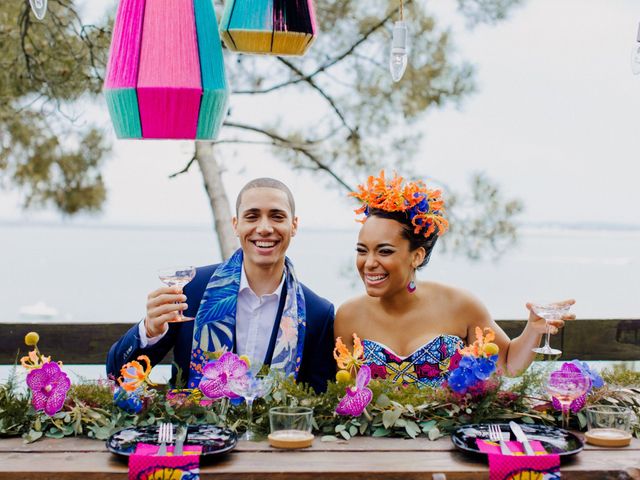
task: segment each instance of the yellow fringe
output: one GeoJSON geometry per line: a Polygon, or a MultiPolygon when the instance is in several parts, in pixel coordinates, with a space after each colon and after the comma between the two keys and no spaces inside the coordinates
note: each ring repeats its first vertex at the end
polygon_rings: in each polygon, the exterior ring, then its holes
{"type": "Polygon", "coordinates": [[[220,33],[225,44],[229,50],[247,53],[262,53],[278,55],[303,55],[316,38],[309,34],[300,32],[269,32],[253,30],[247,30],[234,29],[227,31],[225,30],[220,33]],[[273,36],[273,46],[272,43],[272,34],[273,36]]]}

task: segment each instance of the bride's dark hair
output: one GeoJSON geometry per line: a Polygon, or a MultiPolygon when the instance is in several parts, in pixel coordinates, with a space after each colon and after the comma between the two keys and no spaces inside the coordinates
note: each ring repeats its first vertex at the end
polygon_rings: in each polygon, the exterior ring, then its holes
{"type": "Polygon", "coordinates": [[[408,213],[400,211],[390,212],[378,209],[370,209],[367,215],[387,219],[394,220],[401,224],[402,228],[402,236],[409,241],[409,247],[411,252],[421,247],[425,249],[425,257],[423,261],[416,269],[422,268],[429,262],[432,251],[438,238],[437,230],[432,233],[426,238],[423,233],[414,233],[414,227],[408,213]]]}

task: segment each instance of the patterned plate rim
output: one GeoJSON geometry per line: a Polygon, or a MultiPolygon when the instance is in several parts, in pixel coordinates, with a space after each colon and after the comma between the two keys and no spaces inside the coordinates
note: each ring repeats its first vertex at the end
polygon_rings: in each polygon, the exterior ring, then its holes
{"type": "MultiPolygon", "coordinates": [[[[483,452],[476,448],[470,448],[462,442],[458,435],[462,429],[479,427],[484,428],[491,423],[481,423],[475,424],[462,425],[453,431],[450,436],[452,442],[457,449],[467,453],[483,456],[487,456],[487,453],[483,452]]],[[[573,438],[579,446],[577,449],[558,453],[559,456],[564,457],[569,457],[577,454],[584,449],[584,443],[578,436],[571,432],[554,426],[534,424],[520,424],[531,428],[541,427],[553,429],[566,435],[573,438]]],[[[505,423],[498,423],[502,431],[509,431],[509,425],[505,423]]]]}
{"type": "MultiPolygon", "coordinates": [[[[112,434],[105,442],[107,450],[116,455],[123,457],[130,457],[134,452],[125,452],[111,447],[110,443],[113,436],[125,430],[134,429],[134,430],[141,427],[131,426],[122,429],[112,434]]],[[[238,441],[236,433],[231,430],[227,429],[232,435],[232,439],[231,444],[221,449],[205,452],[200,456],[207,456],[220,455],[228,452],[236,447],[238,441]]],[[[209,424],[203,424],[199,425],[188,425],[191,427],[196,427],[203,426],[209,424]]],[[[187,444],[185,442],[185,447],[187,444]]]]}

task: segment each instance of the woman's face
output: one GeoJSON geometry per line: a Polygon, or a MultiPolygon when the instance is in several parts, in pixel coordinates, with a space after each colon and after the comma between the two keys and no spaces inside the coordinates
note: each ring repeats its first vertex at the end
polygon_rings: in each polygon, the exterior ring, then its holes
{"type": "Polygon", "coordinates": [[[373,216],[369,216],[360,230],[357,247],[356,266],[366,288],[367,294],[374,297],[389,296],[406,289],[415,269],[420,263],[424,250],[419,248],[411,252],[409,242],[402,234],[402,226],[398,221],[373,216]]]}

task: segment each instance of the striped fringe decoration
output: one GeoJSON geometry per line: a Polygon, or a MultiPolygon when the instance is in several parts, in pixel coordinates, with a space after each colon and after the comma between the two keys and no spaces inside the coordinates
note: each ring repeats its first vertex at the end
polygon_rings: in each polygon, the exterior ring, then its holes
{"type": "Polygon", "coordinates": [[[121,0],[116,17],[105,83],[105,95],[116,134],[120,138],[193,139],[215,139],[227,111],[228,92],[220,39],[212,0],[121,0]]]}
{"type": "Polygon", "coordinates": [[[303,55],[308,49],[317,36],[317,28],[312,0],[227,0],[220,23],[220,34],[225,44],[230,50],[247,53],[263,53],[279,55],[303,55]]]}
{"type": "Polygon", "coordinates": [[[218,32],[216,18],[212,0],[195,0],[195,13],[198,36],[198,42],[203,93],[196,138],[201,139],[211,139],[216,137],[224,119],[220,112],[226,113],[228,106],[228,91],[225,74],[221,42],[218,32]]]}
{"type": "Polygon", "coordinates": [[[136,90],[142,29],[144,14],[145,0],[122,0],[119,5],[113,31],[105,82],[105,96],[116,134],[118,138],[142,138],[142,132],[136,90]]]}

